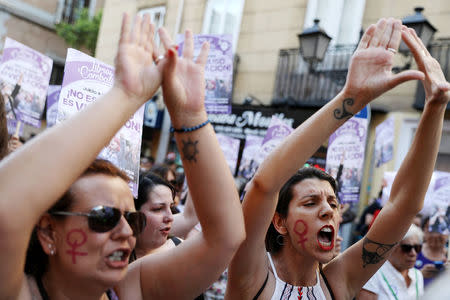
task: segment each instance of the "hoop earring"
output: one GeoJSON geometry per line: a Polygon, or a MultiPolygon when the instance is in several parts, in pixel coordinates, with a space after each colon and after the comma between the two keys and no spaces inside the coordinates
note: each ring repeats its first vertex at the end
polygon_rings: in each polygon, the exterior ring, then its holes
{"type": "Polygon", "coordinates": [[[276,242],[278,245],[283,246],[284,244],[284,236],[280,234],[276,237],[276,242]]]}

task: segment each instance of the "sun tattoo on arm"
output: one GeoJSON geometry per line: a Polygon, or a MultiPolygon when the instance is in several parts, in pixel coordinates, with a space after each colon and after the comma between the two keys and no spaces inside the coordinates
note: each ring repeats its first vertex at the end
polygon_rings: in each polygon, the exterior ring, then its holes
{"type": "Polygon", "coordinates": [[[342,119],[348,119],[352,117],[353,115],[353,113],[349,112],[347,109],[348,107],[353,105],[354,103],[354,99],[352,98],[345,98],[342,104],[342,109],[337,108],[337,109],[334,110],[334,117],[339,120],[342,119]]]}
{"type": "Polygon", "coordinates": [[[383,260],[387,258],[387,253],[398,243],[390,244],[386,244],[378,243],[369,239],[366,237],[363,241],[362,253],[363,267],[365,267],[370,264],[376,264],[383,260]]]}
{"type": "Polygon", "coordinates": [[[183,145],[182,150],[184,158],[188,160],[189,161],[197,162],[196,157],[196,156],[199,152],[197,148],[198,140],[196,141],[192,141],[189,137],[188,140],[182,140],[183,145]]]}

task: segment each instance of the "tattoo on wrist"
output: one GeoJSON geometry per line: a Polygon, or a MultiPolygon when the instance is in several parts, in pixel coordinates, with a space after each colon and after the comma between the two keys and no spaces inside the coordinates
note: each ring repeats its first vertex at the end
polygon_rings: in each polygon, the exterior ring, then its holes
{"type": "Polygon", "coordinates": [[[353,113],[349,112],[347,109],[348,107],[353,105],[354,103],[354,99],[352,98],[345,98],[342,104],[342,109],[337,108],[337,109],[334,110],[334,117],[339,120],[342,119],[348,119],[352,117],[353,115],[353,113]]]}
{"type": "Polygon", "coordinates": [[[363,267],[365,267],[370,264],[376,264],[383,260],[387,258],[387,253],[398,243],[390,244],[386,244],[378,243],[369,239],[366,236],[363,241],[362,253],[363,267]]]}
{"type": "Polygon", "coordinates": [[[183,156],[186,160],[196,162],[196,157],[199,152],[197,148],[198,140],[196,141],[192,141],[189,137],[188,140],[182,140],[183,146],[182,148],[183,156]]]}

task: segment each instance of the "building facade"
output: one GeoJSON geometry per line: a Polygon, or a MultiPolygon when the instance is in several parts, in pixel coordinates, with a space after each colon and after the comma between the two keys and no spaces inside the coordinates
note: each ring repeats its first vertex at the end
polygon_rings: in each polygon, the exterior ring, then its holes
{"type": "MultiPolygon", "coordinates": [[[[97,45],[97,58],[109,63],[113,62],[120,30],[120,19],[123,12],[132,14],[148,12],[157,26],[165,26],[173,36],[189,28],[195,33],[226,33],[233,34],[235,62],[233,95],[232,102],[236,111],[248,110],[254,112],[272,110],[275,114],[287,108],[301,112],[294,124],[299,124],[312,113],[329,101],[343,87],[350,58],[360,37],[361,31],[382,17],[403,18],[414,13],[414,7],[424,6],[423,14],[438,30],[430,47],[449,76],[450,12],[450,2],[443,0],[400,0],[396,1],[384,0],[264,0],[132,0],[128,1],[105,0],[103,20],[97,45]],[[299,53],[298,34],[312,25],[315,18],[321,19],[319,24],[332,38],[325,58],[312,73],[299,53]]],[[[411,143],[423,106],[423,92],[417,82],[410,82],[401,85],[373,102],[371,106],[372,114],[366,150],[366,156],[360,202],[364,204],[378,194],[384,172],[397,170],[411,143]],[[393,159],[379,167],[373,166],[375,128],[389,117],[394,118],[394,152],[393,159]]],[[[450,172],[450,114],[448,112],[436,169],[450,172]]],[[[399,70],[408,67],[410,57],[398,54],[395,59],[399,70]]],[[[153,144],[151,153],[155,153],[156,146],[153,144]]],[[[152,136],[157,140],[159,132],[152,136]]]]}

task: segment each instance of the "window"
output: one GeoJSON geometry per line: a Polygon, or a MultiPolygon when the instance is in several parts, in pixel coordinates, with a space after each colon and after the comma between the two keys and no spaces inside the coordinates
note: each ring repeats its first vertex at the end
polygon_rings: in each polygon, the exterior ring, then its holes
{"type": "Polygon", "coordinates": [[[233,48],[233,52],[235,52],[239,34],[244,3],[244,0],[208,0],[206,7],[202,31],[203,34],[228,34],[232,35],[233,48]]]}
{"type": "Polygon", "coordinates": [[[365,5],[365,0],[336,0],[332,1],[322,0],[310,0],[308,3],[305,19],[304,28],[312,27],[314,18],[320,19],[319,26],[325,30],[332,39],[329,45],[347,45],[352,44],[354,45],[358,43],[362,26],[362,21],[365,5]]]}
{"type": "Polygon", "coordinates": [[[156,6],[158,7],[147,8],[139,10],[138,15],[142,16],[141,17],[145,14],[149,14],[151,19],[151,22],[155,25],[156,31],[156,35],[155,39],[156,43],[156,47],[159,47],[159,35],[156,30],[164,25],[165,14],[166,10],[164,6],[156,6]]]}
{"type": "Polygon", "coordinates": [[[97,0],[64,0],[64,5],[62,9],[62,14],[61,21],[63,21],[69,23],[73,23],[79,18],[80,12],[83,8],[88,8],[89,10],[90,15],[93,15],[95,7],[96,1],[97,0]]]}

